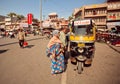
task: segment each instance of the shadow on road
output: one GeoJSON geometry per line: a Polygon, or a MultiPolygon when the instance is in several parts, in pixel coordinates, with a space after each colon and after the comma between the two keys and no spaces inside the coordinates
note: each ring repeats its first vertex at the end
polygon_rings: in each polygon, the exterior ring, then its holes
{"type": "Polygon", "coordinates": [[[109,47],[115,51],[120,54],[120,52],[117,48],[116,50],[112,45],[107,44],[109,47]]]}
{"type": "Polygon", "coordinates": [[[5,49],[7,50],[0,50],[0,54],[7,52],[9,49],[5,49]]]}
{"type": "Polygon", "coordinates": [[[1,44],[0,46],[4,46],[14,44],[19,43],[17,42],[13,42],[11,43],[1,44]]]}
{"type": "Polygon", "coordinates": [[[31,48],[35,46],[36,45],[29,45],[24,48],[31,48]]]}
{"type": "Polygon", "coordinates": [[[44,37],[43,37],[39,38],[37,38],[26,40],[29,41],[35,40],[44,39],[44,37]]]}

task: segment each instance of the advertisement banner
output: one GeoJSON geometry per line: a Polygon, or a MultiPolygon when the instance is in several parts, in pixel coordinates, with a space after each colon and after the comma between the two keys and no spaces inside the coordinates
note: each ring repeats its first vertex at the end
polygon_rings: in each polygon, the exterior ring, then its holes
{"type": "Polygon", "coordinates": [[[28,24],[32,24],[32,16],[33,16],[30,12],[27,16],[28,22],[28,24]]]}
{"type": "Polygon", "coordinates": [[[28,23],[20,23],[20,27],[28,27],[28,23]]]}
{"type": "Polygon", "coordinates": [[[108,17],[107,15],[108,20],[120,20],[120,12],[111,12],[113,13],[108,13],[108,17]]]}

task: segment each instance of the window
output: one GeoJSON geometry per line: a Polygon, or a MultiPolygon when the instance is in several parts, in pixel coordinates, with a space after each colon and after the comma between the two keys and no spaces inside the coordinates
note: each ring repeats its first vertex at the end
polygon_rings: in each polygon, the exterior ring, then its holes
{"type": "Polygon", "coordinates": [[[96,10],[93,10],[93,15],[96,15],[97,14],[96,10]]]}

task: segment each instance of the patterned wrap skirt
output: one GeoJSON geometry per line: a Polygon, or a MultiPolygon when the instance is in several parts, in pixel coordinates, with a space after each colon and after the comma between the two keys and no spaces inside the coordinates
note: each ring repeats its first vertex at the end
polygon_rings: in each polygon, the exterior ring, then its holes
{"type": "Polygon", "coordinates": [[[56,55],[55,59],[51,59],[51,73],[53,74],[62,73],[65,69],[65,65],[64,56],[62,52],[60,51],[61,47],[61,45],[57,43],[58,44],[55,44],[49,48],[47,48],[46,52],[48,57],[53,54],[50,54],[54,51],[55,51],[55,55],[56,55]]]}

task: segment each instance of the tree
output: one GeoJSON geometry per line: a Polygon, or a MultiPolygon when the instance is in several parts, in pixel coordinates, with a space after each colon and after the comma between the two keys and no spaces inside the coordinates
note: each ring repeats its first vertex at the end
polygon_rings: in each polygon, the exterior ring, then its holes
{"type": "Polygon", "coordinates": [[[11,13],[7,14],[7,16],[12,17],[10,18],[17,17],[17,21],[19,21],[23,19],[24,18],[26,18],[22,15],[20,15],[13,12],[9,12],[11,13]]]}
{"type": "Polygon", "coordinates": [[[18,22],[25,18],[23,15],[17,15],[17,20],[18,22]]]}
{"type": "Polygon", "coordinates": [[[72,14],[73,15],[69,16],[68,20],[71,21],[73,18],[74,20],[74,15],[72,14]]]}
{"type": "Polygon", "coordinates": [[[69,21],[73,19],[73,17],[71,16],[69,16],[69,21]]]}
{"type": "Polygon", "coordinates": [[[8,14],[6,15],[10,17],[11,17],[11,18],[16,16],[18,14],[11,12],[8,14]]]}
{"type": "Polygon", "coordinates": [[[17,17],[15,16],[18,14],[11,12],[8,14],[6,15],[9,16],[11,19],[11,27],[13,27],[13,17],[17,17]]]}
{"type": "Polygon", "coordinates": [[[13,12],[11,12],[8,14],[6,15],[9,16],[11,19],[11,27],[16,27],[18,25],[15,23],[19,22],[24,18],[26,18],[22,15],[20,15],[13,12]]]}
{"type": "Polygon", "coordinates": [[[32,21],[38,23],[39,22],[38,19],[33,18],[32,21]]]}

